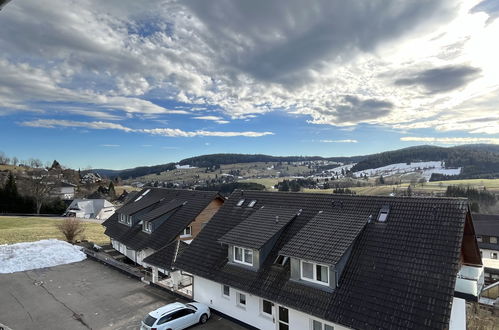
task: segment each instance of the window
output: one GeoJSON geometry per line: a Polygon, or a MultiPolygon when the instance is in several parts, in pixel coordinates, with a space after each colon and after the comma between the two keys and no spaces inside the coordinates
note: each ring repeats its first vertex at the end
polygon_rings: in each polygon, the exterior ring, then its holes
{"type": "Polygon", "coordinates": [[[182,231],[181,236],[181,237],[184,236],[192,236],[192,228],[193,227],[189,226],[187,227],[182,231]]]}
{"type": "Polygon", "coordinates": [[[322,323],[322,322],[316,320],[312,320],[311,329],[314,330],[334,330],[334,327],[330,325],[322,323]]]}
{"type": "Polygon", "coordinates": [[[328,266],[305,261],[301,260],[301,279],[325,285],[329,285],[329,270],[328,266]]]}
{"type": "Polygon", "coordinates": [[[248,204],[248,208],[249,206],[250,208],[254,206],[256,204],[257,200],[253,200],[248,204]]]}
{"type": "Polygon", "coordinates": [[[262,313],[263,315],[272,316],[273,312],[272,310],[273,304],[273,303],[264,299],[262,299],[262,313]]]}
{"type": "Polygon", "coordinates": [[[491,252],[490,255],[491,255],[491,259],[498,259],[498,256],[496,252],[491,252]]]}
{"type": "Polygon", "coordinates": [[[281,265],[285,265],[286,263],[289,259],[289,257],[285,256],[279,255],[276,259],[274,263],[274,264],[281,265]]]}
{"type": "Polygon", "coordinates": [[[144,222],[143,225],[143,230],[149,233],[153,232],[152,231],[152,223],[148,222],[144,222]]]}
{"type": "Polygon", "coordinates": [[[161,317],[157,324],[158,325],[164,324],[165,323],[171,320],[172,320],[172,318],[173,314],[168,314],[168,315],[161,317]]]}
{"type": "Polygon", "coordinates": [[[237,206],[239,207],[242,206],[245,200],[246,199],[240,199],[236,205],[237,206]]]}
{"type": "Polygon", "coordinates": [[[482,236],[476,236],[477,242],[482,242],[483,240],[482,241],[482,236]]]}
{"type": "Polygon", "coordinates": [[[490,243],[495,244],[497,244],[497,237],[492,236],[488,239],[490,239],[490,243]]]}
{"type": "Polygon", "coordinates": [[[222,285],[222,293],[224,297],[229,298],[230,296],[230,287],[227,285],[222,285]]]}
{"type": "Polygon", "coordinates": [[[235,262],[253,266],[253,250],[235,246],[234,247],[234,260],[235,262]]]}
{"type": "Polygon", "coordinates": [[[241,293],[238,293],[238,298],[237,302],[239,306],[244,307],[246,306],[246,295],[241,293]]]}

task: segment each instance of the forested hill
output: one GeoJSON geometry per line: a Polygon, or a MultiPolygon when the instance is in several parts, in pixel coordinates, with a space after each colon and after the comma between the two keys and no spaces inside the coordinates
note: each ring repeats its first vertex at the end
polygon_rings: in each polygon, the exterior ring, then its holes
{"type": "MultiPolygon", "coordinates": [[[[404,163],[420,161],[444,161],[447,167],[463,167],[462,171],[460,175],[452,178],[494,178],[499,177],[499,146],[489,145],[465,145],[447,148],[432,146],[420,146],[385,152],[371,155],[356,164],[352,169],[353,172],[372,168],[376,168],[396,163],[404,163]]],[[[447,179],[443,175],[437,179],[447,179]]]]}
{"type": "Polygon", "coordinates": [[[294,162],[318,160],[326,160],[340,162],[355,162],[367,157],[365,156],[343,157],[334,157],[328,158],[317,156],[274,156],[259,154],[213,154],[209,155],[205,155],[183,159],[178,163],[181,165],[188,165],[196,167],[209,167],[219,165],[241,163],[264,162],[294,162]]]}
{"type": "Polygon", "coordinates": [[[102,176],[110,178],[119,177],[123,179],[130,179],[151,174],[154,174],[175,169],[175,163],[169,163],[165,164],[152,166],[145,166],[128,169],[122,170],[95,169],[90,170],[86,171],[82,171],[83,173],[90,172],[96,172],[102,176]]]}

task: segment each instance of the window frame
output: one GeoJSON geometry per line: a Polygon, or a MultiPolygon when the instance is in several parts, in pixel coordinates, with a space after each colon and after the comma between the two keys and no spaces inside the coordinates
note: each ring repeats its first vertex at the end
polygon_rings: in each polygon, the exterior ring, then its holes
{"type": "Polygon", "coordinates": [[[233,248],[233,261],[244,265],[253,266],[254,264],[254,254],[252,249],[250,249],[234,245],[233,248]],[[251,263],[246,260],[246,256],[245,251],[250,251],[251,253],[251,263]],[[236,259],[236,254],[237,256],[236,249],[240,249],[241,251],[241,260],[236,259]]]}
{"type": "Polygon", "coordinates": [[[496,236],[490,236],[489,239],[489,243],[492,244],[497,244],[498,241],[496,236]]]}
{"type": "Polygon", "coordinates": [[[152,233],[152,223],[147,221],[146,220],[143,224],[143,231],[147,233],[152,233]]]}
{"type": "Polygon", "coordinates": [[[304,260],[300,260],[300,279],[306,281],[326,286],[330,286],[330,271],[329,266],[322,264],[314,262],[304,260]],[[327,282],[321,281],[317,279],[317,266],[325,267],[327,270],[327,277],[326,275],[327,282]],[[313,272],[313,277],[312,279],[304,276],[303,273],[303,263],[313,264],[312,274],[313,272]]]}
{"type": "Polygon", "coordinates": [[[491,252],[490,254],[490,258],[496,260],[498,259],[498,253],[496,252],[491,252]]]}
{"type": "Polygon", "coordinates": [[[483,239],[481,235],[477,235],[476,238],[477,242],[480,242],[478,243],[483,242],[483,239]]]}
{"type": "Polygon", "coordinates": [[[180,235],[180,237],[192,237],[192,226],[190,225],[186,227],[185,227],[180,235]],[[189,233],[187,235],[186,230],[189,229],[189,233]]]}
{"type": "Polygon", "coordinates": [[[238,306],[242,308],[246,308],[247,304],[247,299],[246,294],[239,292],[237,294],[237,301],[236,301],[238,306]],[[241,297],[244,297],[244,303],[241,303],[241,297]]]}
{"type": "Polygon", "coordinates": [[[260,313],[262,316],[272,318],[274,315],[274,303],[268,300],[262,298],[261,300],[260,309],[260,313]],[[270,313],[265,312],[264,309],[264,303],[267,302],[270,304],[270,313]]]}
{"type": "Polygon", "coordinates": [[[313,330],[314,330],[314,322],[316,322],[320,325],[320,329],[323,330],[329,330],[325,328],[328,327],[332,330],[334,330],[334,326],[330,324],[326,323],[321,320],[314,319],[310,319],[310,329],[313,330]]]}
{"type": "Polygon", "coordinates": [[[230,299],[230,287],[231,286],[222,284],[222,297],[227,298],[225,299],[230,299]],[[225,294],[225,288],[228,288],[228,294],[225,294]]]}

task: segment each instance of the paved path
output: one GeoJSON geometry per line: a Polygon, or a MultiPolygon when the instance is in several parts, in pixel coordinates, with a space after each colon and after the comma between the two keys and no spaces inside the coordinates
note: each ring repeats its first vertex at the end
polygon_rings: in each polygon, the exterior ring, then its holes
{"type": "MultiPolygon", "coordinates": [[[[30,329],[50,329],[54,330],[79,329],[137,329],[141,319],[149,312],[161,306],[171,302],[183,300],[164,291],[150,287],[115,270],[92,260],[87,259],[81,262],[54,267],[9,274],[0,274],[0,323],[17,330],[30,329]]],[[[216,329],[220,330],[237,329],[243,329],[239,325],[213,314],[211,319],[204,325],[193,327],[197,329],[216,329]]]]}

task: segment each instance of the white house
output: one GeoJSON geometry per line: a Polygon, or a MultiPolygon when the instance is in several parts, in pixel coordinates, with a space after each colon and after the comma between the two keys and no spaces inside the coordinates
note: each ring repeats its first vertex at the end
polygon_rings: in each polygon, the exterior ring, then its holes
{"type": "Polygon", "coordinates": [[[63,200],[70,200],[74,199],[75,195],[75,191],[76,185],[69,183],[65,182],[61,182],[60,184],[55,187],[54,188],[51,193],[53,197],[57,197],[63,200]]]}
{"type": "Polygon", "coordinates": [[[450,323],[453,307],[463,307],[463,300],[454,296],[457,271],[464,267],[482,268],[467,202],[460,199],[333,195],[245,191],[235,191],[203,230],[174,262],[174,266],[193,277],[194,300],[208,304],[211,308],[259,329],[331,330],[336,329],[426,329],[465,328],[464,319],[457,308],[450,323]]]}
{"type": "Polygon", "coordinates": [[[111,203],[104,199],[74,199],[67,209],[64,215],[70,217],[75,217],[80,218],[91,219],[106,220],[114,214],[115,210],[115,206],[111,203]]]}

